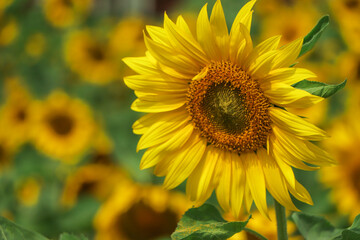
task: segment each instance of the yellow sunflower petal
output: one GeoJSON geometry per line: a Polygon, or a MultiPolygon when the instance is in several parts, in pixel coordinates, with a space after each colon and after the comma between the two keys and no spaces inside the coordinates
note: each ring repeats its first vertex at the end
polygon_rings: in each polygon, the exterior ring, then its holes
{"type": "Polygon", "coordinates": [[[293,187],[288,184],[288,187],[291,194],[296,198],[301,201],[306,203],[310,205],[313,205],[313,202],[309,193],[305,188],[305,187],[301,185],[297,180],[295,183],[295,187],[293,187]]]}
{"type": "Polygon", "coordinates": [[[162,121],[159,121],[152,125],[144,135],[140,139],[137,147],[137,151],[162,143],[167,140],[178,130],[186,125],[189,120],[188,115],[181,111],[175,111],[177,112],[170,113],[164,117],[162,121]]]}
{"type": "Polygon", "coordinates": [[[268,97],[271,102],[277,105],[285,107],[298,108],[306,108],[318,103],[324,99],[322,98],[311,94],[303,90],[297,89],[286,84],[280,83],[271,84],[268,88],[261,84],[262,88],[266,97],[268,97]]]}
{"type": "Polygon", "coordinates": [[[307,141],[302,140],[298,138],[293,135],[280,130],[278,127],[274,126],[273,129],[275,138],[280,142],[284,149],[285,149],[295,157],[299,160],[320,166],[328,166],[334,164],[335,162],[330,156],[329,154],[315,145],[307,141]]]}
{"type": "Polygon", "coordinates": [[[203,8],[201,10],[198,16],[197,21],[197,40],[204,50],[209,58],[213,60],[217,60],[217,61],[221,60],[221,56],[219,48],[216,43],[214,34],[213,33],[208,17],[207,8],[207,4],[205,4],[203,8]]]}
{"type": "Polygon", "coordinates": [[[260,83],[265,85],[268,84],[281,83],[291,85],[305,79],[314,78],[316,77],[315,73],[314,73],[309,70],[302,68],[281,68],[273,70],[263,78],[258,80],[260,83]]]}
{"type": "Polygon", "coordinates": [[[236,153],[230,153],[230,154],[232,177],[229,188],[230,186],[231,190],[230,199],[232,213],[235,218],[238,218],[241,214],[241,207],[244,200],[246,205],[252,205],[252,198],[249,190],[248,193],[245,197],[246,192],[245,190],[247,185],[246,180],[244,168],[242,162],[241,163],[242,158],[236,153]]]}
{"type": "MultiPolygon", "coordinates": [[[[230,210],[230,200],[232,183],[232,179],[235,177],[232,172],[232,164],[233,160],[231,158],[231,153],[227,151],[225,151],[224,155],[224,159],[222,159],[222,170],[223,172],[220,177],[218,187],[217,185],[216,191],[216,195],[219,203],[222,208],[223,208],[225,212],[229,212],[230,210]]],[[[242,198],[241,196],[241,200],[242,202],[242,198]]],[[[242,204],[240,204],[239,209],[241,205],[242,204]]],[[[238,194],[235,195],[238,196],[238,194]]],[[[241,172],[241,167],[240,170],[241,172]]]]}
{"type": "Polygon", "coordinates": [[[186,92],[188,88],[188,84],[184,81],[176,81],[176,79],[175,78],[172,82],[170,78],[159,77],[150,75],[131,75],[133,76],[128,76],[124,77],[124,81],[126,85],[130,88],[134,90],[146,91],[152,89],[163,91],[180,92],[178,91],[186,92]]]}
{"type": "Polygon", "coordinates": [[[199,68],[198,64],[197,63],[186,56],[178,53],[171,48],[154,41],[145,35],[144,34],[144,39],[146,47],[154,58],[161,63],[171,68],[177,69],[180,72],[182,72],[190,74],[196,74],[199,68]]]}
{"type": "Polygon", "coordinates": [[[237,51],[241,42],[244,38],[239,30],[240,28],[240,24],[243,24],[248,30],[250,32],[252,16],[252,12],[251,10],[256,1],[257,0],[252,0],[245,4],[238,13],[232,25],[230,33],[230,58],[233,62],[236,59],[237,51]]]}
{"type": "Polygon", "coordinates": [[[185,104],[185,96],[182,98],[177,98],[167,95],[153,95],[155,96],[150,96],[147,100],[137,99],[132,103],[131,108],[132,110],[140,112],[152,113],[159,112],[164,112],[174,110],[179,108],[185,104]]]}
{"type": "Polygon", "coordinates": [[[158,69],[154,66],[152,61],[147,57],[129,57],[122,59],[126,64],[128,66],[137,73],[140,74],[155,75],[159,73],[158,69]]]}
{"type": "MultiPolygon", "coordinates": [[[[175,156],[165,178],[163,186],[167,189],[171,189],[174,188],[184,181],[187,177],[188,178],[187,182],[189,182],[193,173],[197,171],[198,164],[202,158],[205,151],[207,145],[206,140],[200,137],[196,137],[198,138],[188,140],[195,143],[190,146],[190,147],[175,156]]],[[[196,185],[201,186],[206,186],[200,182],[197,182],[196,185]]],[[[206,175],[204,172],[202,176],[206,175]]],[[[211,179],[209,175],[206,176],[211,179]]],[[[206,200],[210,196],[207,196],[206,200]]]]}
{"type": "Polygon", "coordinates": [[[326,132],[305,120],[305,119],[298,117],[298,116],[280,108],[274,107],[270,107],[269,112],[272,122],[281,129],[286,131],[292,134],[305,140],[319,141],[327,138],[326,132]]]}
{"type": "Polygon", "coordinates": [[[269,156],[265,149],[260,149],[257,153],[263,168],[264,173],[266,182],[267,189],[271,194],[280,204],[284,206],[288,209],[294,211],[298,210],[293,203],[290,197],[286,183],[280,170],[278,166],[273,158],[269,156]]]}
{"type": "Polygon", "coordinates": [[[196,61],[193,63],[199,66],[204,66],[208,64],[209,62],[205,54],[198,43],[193,37],[192,35],[188,35],[187,32],[183,31],[174,24],[168,17],[166,13],[165,12],[164,21],[164,28],[168,34],[169,38],[170,41],[174,48],[182,52],[190,58],[192,58],[196,61]]]}
{"type": "Polygon", "coordinates": [[[178,16],[176,23],[176,26],[180,28],[187,36],[191,37],[193,41],[197,41],[194,38],[192,33],[188,25],[182,16],[180,16],[182,15],[178,16]]]}
{"type": "Polygon", "coordinates": [[[168,35],[165,29],[161,27],[156,26],[152,26],[148,25],[147,27],[146,25],[146,30],[151,38],[153,40],[168,47],[172,46],[171,45],[168,35]]]}
{"type": "Polygon", "coordinates": [[[215,148],[211,146],[208,146],[204,155],[198,166],[196,167],[187,180],[186,191],[190,198],[190,200],[195,201],[197,205],[201,204],[209,198],[213,190],[217,184],[214,179],[216,171],[215,169],[221,167],[221,158],[220,160],[222,150],[215,148]]]}
{"type": "MultiPolygon", "coordinates": [[[[246,60],[245,66],[247,69],[251,69],[255,67],[255,62],[257,58],[266,53],[273,50],[276,50],[280,41],[281,36],[275,36],[270,38],[269,38],[264,41],[255,47],[250,54],[246,60]]],[[[274,56],[276,52],[273,52],[274,56]]]]}
{"type": "Polygon", "coordinates": [[[246,209],[246,210],[249,214],[253,203],[253,199],[249,186],[249,184],[245,184],[244,195],[244,201],[246,209]]]}
{"type": "Polygon", "coordinates": [[[194,128],[192,124],[187,124],[185,127],[180,130],[170,137],[170,139],[166,141],[161,144],[151,147],[146,151],[142,157],[140,165],[140,169],[144,169],[152,167],[158,163],[158,162],[169,154],[173,151],[177,149],[179,149],[187,142],[189,138],[192,134],[194,128]]]}
{"type": "Polygon", "coordinates": [[[246,173],[246,181],[250,189],[252,196],[257,207],[262,214],[268,218],[269,218],[266,201],[266,188],[264,175],[262,167],[260,162],[256,154],[252,152],[248,153],[242,154],[244,160],[243,165],[245,169],[246,173]]]}
{"type": "Polygon", "coordinates": [[[220,0],[217,0],[212,10],[212,12],[210,18],[210,22],[213,32],[215,36],[215,40],[220,51],[222,59],[227,59],[229,54],[229,37],[228,30],[225,18],[223,9],[220,0]]]}
{"type": "Polygon", "coordinates": [[[274,60],[274,64],[271,69],[274,69],[288,67],[293,64],[299,55],[300,52],[302,47],[303,42],[303,38],[300,38],[280,48],[276,58],[274,60]]]}
{"type": "Polygon", "coordinates": [[[253,62],[251,62],[249,67],[246,67],[245,65],[245,69],[247,69],[249,73],[253,78],[258,79],[266,75],[270,72],[272,64],[273,61],[277,51],[275,50],[271,50],[255,58],[253,62]]]}
{"type": "Polygon", "coordinates": [[[245,60],[252,50],[253,49],[253,45],[249,30],[241,23],[239,25],[241,34],[244,38],[244,40],[239,44],[239,48],[237,52],[236,61],[236,62],[240,67],[244,67],[245,65],[245,60]]]}

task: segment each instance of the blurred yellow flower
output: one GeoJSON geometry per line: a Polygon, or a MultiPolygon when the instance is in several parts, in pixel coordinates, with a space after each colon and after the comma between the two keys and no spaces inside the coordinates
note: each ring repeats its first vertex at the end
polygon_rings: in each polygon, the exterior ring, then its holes
{"type": "Polygon", "coordinates": [[[261,26],[262,38],[267,38],[276,35],[282,35],[280,44],[285,44],[295,40],[303,37],[311,30],[318,20],[319,14],[314,6],[309,4],[305,4],[301,1],[298,1],[297,3],[291,6],[283,6],[277,8],[266,16],[262,25],[261,26]]]}
{"type": "Polygon", "coordinates": [[[82,80],[98,84],[105,84],[111,81],[119,78],[119,73],[118,64],[116,58],[116,53],[113,52],[108,43],[97,39],[91,32],[87,30],[74,32],[70,35],[65,44],[65,59],[71,70],[79,74],[82,80]]]}
{"type": "Polygon", "coordinates": [[[62,205],[69,207],[74,205],[81,194],[89,194],[102,201],[110,195],[113,190],[115,185],[120,183],[123,181],[128,181],[128,177],[126,173],[117,167],[113,165],[97,164],[88,164],[77,169],[67,178],[65,187],[62,195],[61,200],[62,205]]]}
{"type": "Polygon", "coordinates": [[[346,53],[341,54],[338,60],[337,67],[338,65],[338,73],[342,79],[348,79],[348,84],[350,84],[353,86],[359,86],[360,84],[360,53],[348,52],[344,52],[346,53]]]}
{"type": "Polygon", "coordinates": [[[331,134],[332,138],[325,142],[329,151],[333,154],[335,158],[338,162],[337,166],[330,168],[323,168],[320,172],[320,178],[325,185],[332,189],[331,194],[332,199],[341,214],[348,214],[351,223],[360,212],[360,147],[360,124],[359,126],[360,113],[359,109],[360,105],[360,99],[358,96],[360,89],[356,88],[351,92],[355,97],[351,98],[351,107],[348,111],[346,116],[333,123],[333,127],[329,130],[329,134],[331,134]]]}
{"type": "Polygon", "coordinates": [[[77,23],[87,16],[92,7],[93,0],[43,0],[43,8],[45,15],[46,19],[54,26],[63,28],[77,23]]]}
{"type": "Polygon", "coordinates": [[[5,79],[5,91],[6,101],[4,105],[0,108],[0,128],[2,132],[6,135],[8,143],[15,148],[19,146],[25,142],[29,140],[30,129],[33,122],[33,118],[31,110],[31,106],[33,101],[31,96],[24,86],[20,83],[20,79],[17,77],[14,77],[5,79]]]}
{"type": "Polygon", "coordinates": [[[143,41],[143,33],[144,23],[142,19],[138,18],[125,18],[119,21],[119,22],[112,32],[110,37],[109,44],[111,49],[116,52],[122,57],[132,55],[137,55],[144,52],[145,48],[145,45],[143,41]]]}
{"type": "Polygon", "coordinates": [[[20,203],[26,206],[32,206],[36,204],[38,200],[40,193],[41,189],[41,185],[40,181],[35,178],[31,177],[22,181],[19,185],[17,191],[17,197],[20,203]]]}
{"type": "Polygon", "coordinates": [[[11,17],[7,17],[5,18],[0,15],[0,46],[6,46],[10,44],[15,40],[18,35],[19,30],[18,29],[18,24],[15,18],[11,17]]]}
{"type": "Polygon", "coordinates": [[[90,109],[85,103],[78,99],[73,99],[69,97],[64,93],[60,91],[55,91],[44,101],[36,103],[33,109],[34,121],[34,125],[32,128],[32,136],[35,146],[42,152],[53,158],[61,160],[67,163],[73,163],[80,159],[79,158],[90,146],[92,142],[95,130],[95,123],[90,109]]]}
{"type": "Polygon", "coordinates": [[[360,36],[360,0],[330,0],[330,4],[332,11],[339,23],[341,33],[349,49],[354,52],[360,54],[360,40],[359,42],[360,36]]]}
{"type": "Polygon", "coordinates": [[[37,57],[41,56],[45,49],[46,45],[46,40],[44,34],[40,33],[36,33],[36,34],[31,35],[26,44],[25,49],[26,53],[30,56],[33,57],[37,57]]]}
{"type": "Polygon", "coordinates": [[[304,79],[317,77],[314,73],[304,68],[288,67],[296,61],[302,47],[303,39],[298,39],[278,49],[281,36],[270,37],[254,48],[250,34],[252,11],[255,0],[250,1],[240,10],[233,23],[229,34],[220,0],[214,6],[209,20],[206,4],[198,14],[196,38],[181,15],[173,23],[165,13],[164,27],[147,26],[144,38],[148,50],[145,57],[124,58],[125,63],[140,75],[127,76],[123,79],[127,86],[135,91],[136,99],[130,107],[135,111],[148,113],[133,124],[134,133],[142,135],[138,143],[137,150],[147,149],[142,158],[140,165],[141,169],[154,167],[154,173],[159,176],[165,176],[164,187],[171,190],[187,179],[186,191],[192,201],[199,205],[205,202],[215,189],[218,202],[225,211],[231,211],[235,217],[239,217],[243,204],[249,212],[253,200],[262,214],[267,215],[266,189],[282,205],[291,210],[297,210],[291,199],[289,192],[297,199],[312,205],[310,194],[296,179],[292,167],[304,170],[318,169],[303,162],[323,166],[334,164],[330,155],[310,141],[319,141],[328,137],[326,133],[306,120],[285,110],[286,107],[299,108],[308,108],[324,99],[291,86],[293,84],[304,79]]]}
{"type": "Polygon", "coordinates": [[[191,205],[183,194],[175,192],[169,192],[164,190],[158,186],[141,186],[128,182],[118,185],[113,193],[101,207],[95,217],[94,222],[94,226],[96,231],[96,235],[95,239],[100,240],[136,240],[134,239],[149,240],[156,239],[162,237],[169,237],[174,231],[180,218],[191,205]]]}

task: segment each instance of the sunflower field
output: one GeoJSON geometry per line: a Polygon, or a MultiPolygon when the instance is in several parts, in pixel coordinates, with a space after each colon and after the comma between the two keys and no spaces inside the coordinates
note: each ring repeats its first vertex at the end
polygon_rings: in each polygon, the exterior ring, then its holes
{"type": "Polygon", "coordinates": [[[49,239],[72,240],[193,240],[228,239],[232,240],[335,239],[360,239],[360,60],[360,0],[93,0],[0,0],[0,240],[44,240],[49,239]]]}

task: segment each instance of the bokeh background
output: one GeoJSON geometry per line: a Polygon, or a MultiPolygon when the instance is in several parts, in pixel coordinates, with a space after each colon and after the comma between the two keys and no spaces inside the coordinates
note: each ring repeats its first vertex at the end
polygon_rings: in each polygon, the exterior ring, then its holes
{"type": "MultiPolygon", "coordinates": [[[[143,30],[146,25],[162,25],[164,10],[173,20],[181,13],[191,26],[195,27],[197,14],[206,1],[201,0],[0,0],[0,214],[24,227],[38,232],[54,240],[63,232],[83,234],[90,239],[129,239],[133,240],[168,239],[184,211],[191,206],[184,194],[184,184],[169,193],[161,188],[162,179],[154,176],[150,170],[139,171],[139,164],[143,152],[136,153],[136,145],[139,137],[132,133],[131,125],[141,114],[131,111],[130,106],[135,97],[122,81],[123,76],[134,74],[122,63],[123,56],[144,56],[143,30]]],[[[313,51],[299,59],[298,66],[309,68],[318,75],[318,81],[329,83],[339,83],[348,78],[346,89],[308,110],[290,109],[328,131],[331,138],[322,144],[338,161],[340,165],[314,172],[295,171],[297,178],[309,191],[313,198],[314,206],[310,206],[294,201],[302,211],[323,216],[338,227],[347,227],[360,212],[360,26],[360,0],[259,0],[255,6],[252,31],[253,40],[257,43],[273,35],[282,35],[282,44],[305,36],[323,15],[329,14],[332,21],[313,51]]],[[[270,239],[275,239],[276,230],[275,220],[270,223],[255,211],[248,227],[258,231],[270,239]]],[[[223,0],[222,2],[229,27],[245,0],[223,0]]],[[[238,234],[235,239],[250,239],[250,234],[238,234]]],[[[289,222],[289,232],[296,235],[296,228],[289,222]]],[[[216,199],[213,195],[208,202],[217,205],[216,199]]],[[[211,8],[215,1],[209,0],[211,8]]]]}

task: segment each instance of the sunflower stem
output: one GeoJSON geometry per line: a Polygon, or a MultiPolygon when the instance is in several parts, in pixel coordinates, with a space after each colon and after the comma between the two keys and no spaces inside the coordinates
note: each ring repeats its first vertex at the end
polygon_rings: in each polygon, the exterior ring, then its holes
{"type": "Polygon", "coordinates": [[[275,210],[276,214],[277,228],[277,232],[278,240],[288,240],[287,231],[287,223],[286,219],[285,208],[279,203],[274,199],[275,210]]]}

